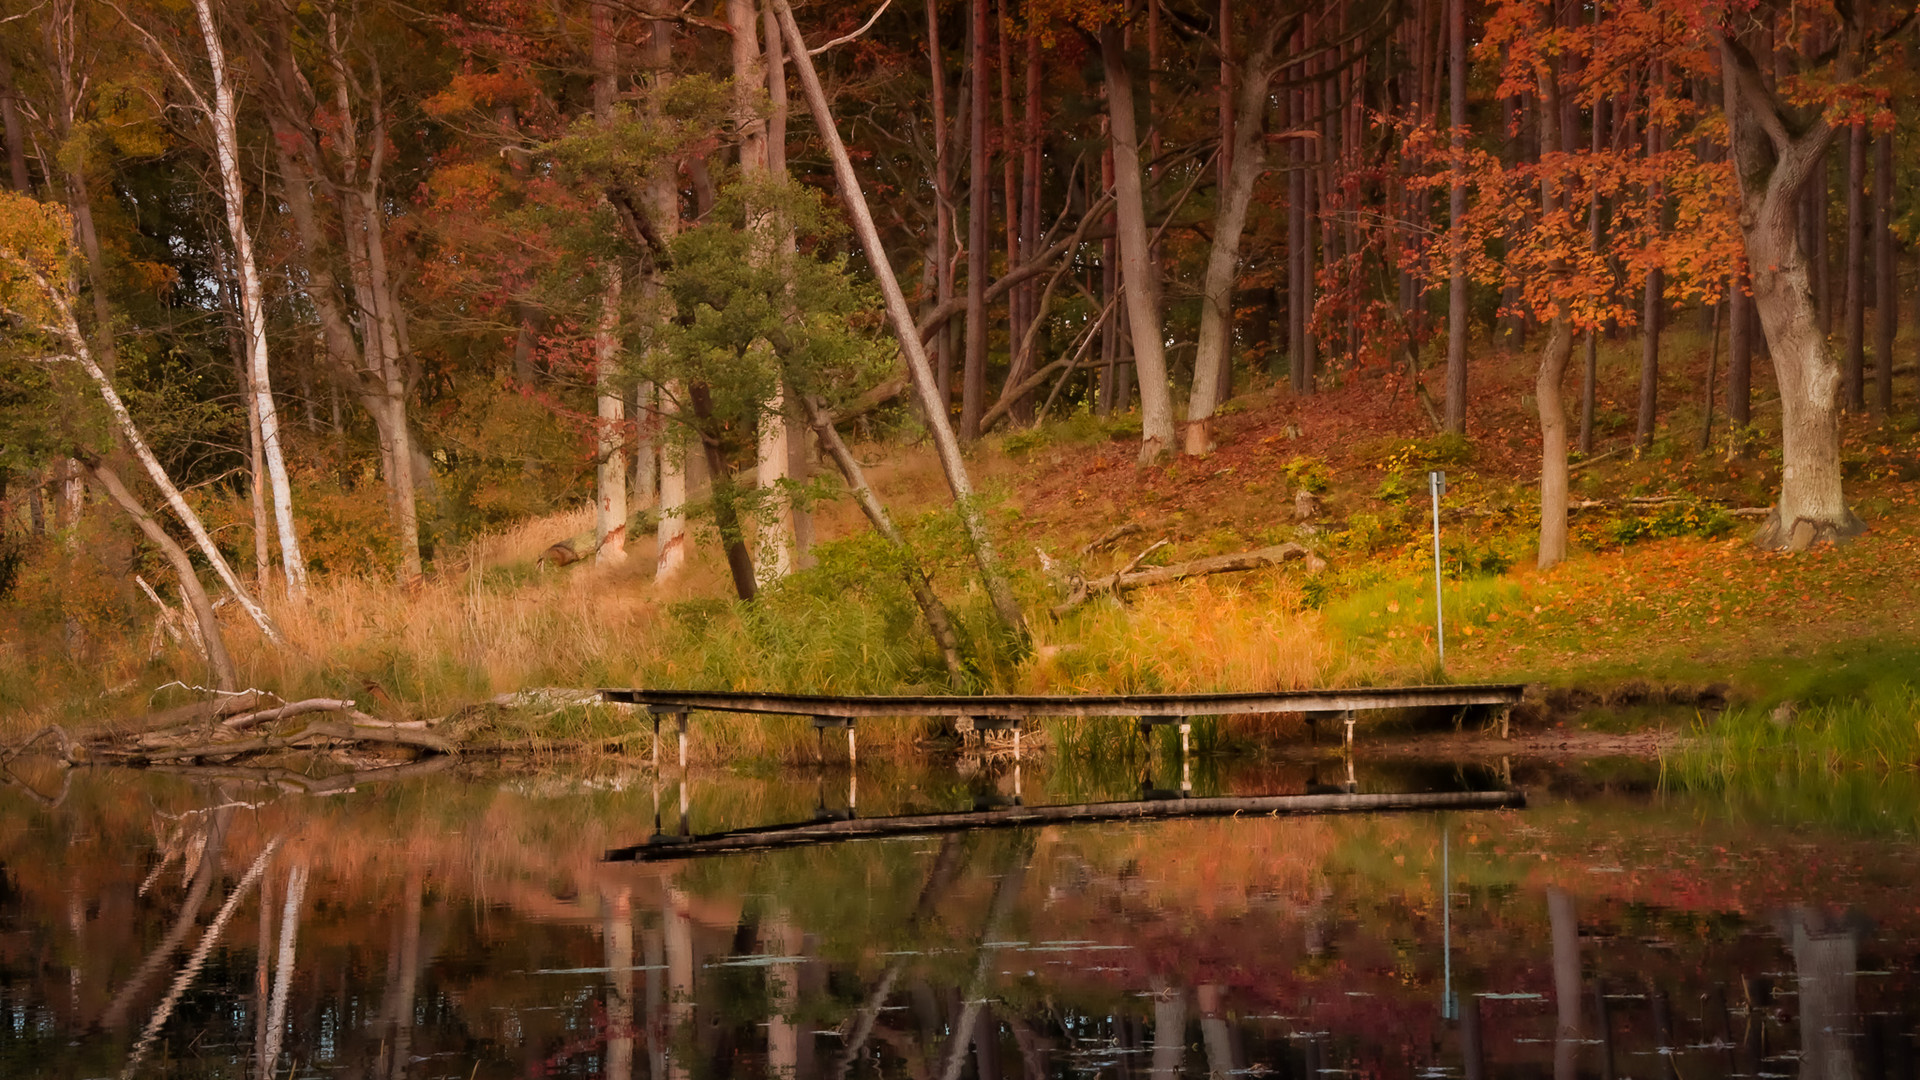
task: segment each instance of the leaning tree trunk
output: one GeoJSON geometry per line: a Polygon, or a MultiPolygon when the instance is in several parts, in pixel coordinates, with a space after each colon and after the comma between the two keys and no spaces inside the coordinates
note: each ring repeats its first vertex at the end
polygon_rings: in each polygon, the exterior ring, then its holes
{"type": "Polygon", "coordinates": [[[1782,478],[1778,503],[1753,540],[1762,547],[1797,551],[1850,538],[1866,528],[1846,504],[1840,461],[1839,416],[1842,373],[1818,327],[1810,270],[1798,236],[1801,193],[1822,161],[1835,129],[1823,118],[1795,136],[1749,55],[1724,38],[1719,41],[1733,158],[1741,188],[1741,222],[1754,298],[1776,374],[1782,410],[1782,478]]]}
{"type": "Polygon", "coordinates": [[[87,470],[134,521],[143,533],[160,550],[176,574],[184,603],[193,612],[218,691],[230,691],[239,689],[240,681],[224,640],[216,614],[187,554],[125,486],[115,472],[103,463],[96,462],[86,466],[87,470]]]}
{"type": "Polygon", "coordinates": [[[957,689],[965,684],[965,672],[960,655],[958,638],[948,609],[933,590],[928,577],[864,476],[864,471],[836,430],[826,409],[816,398],[804,402],[808,417],[822,447],[835,462],[862,511],[874,529],[894,550],[901,563],[901,571],[940,649],[952,683],[957,689]]]}
{"type": "Polygon", "coordinates": [[[1141,399],[1142,435],[1139,461],[1152,464],[1173,448],[1174,429],[1157,280],[1150,250],[1136,132],[1132,82],[1119,27],[1109,23],[1100,34],[1115,172],[1122,271],[1126,284],[1125,299],[1141,399]]]}
{"type": "Polygon", "coordinates": [[[857,236],[884,297],[889,320],[907,358],[910,377],[937,450],[963,528],[967,534],[986,589],[1005,632],[1023,647],[1028,637],[1024,616],[1003,572],[944,405],[940,398],[920,333],[880,237],[865,196],[831,112],[823,88],[787,0],[772,0],[813,117],[831,158],[838,188],[857,236]]]}
{"type": "Polygon", "coordinates": [[[113,414],[122,441],[131,450],[213,569],[262,632],[275,645],[286,644],[276,625],[242,583],[213,541],[197,513],[189,505],[144,440],[125,405],[104,371],[99,367],[63,293],[40,270],[9,249],[0,249],[0,257],[11,261],[27,272],[52,308],[57,322],[44,328],[65,341],[113,414]]]}
{"type": "Polygon", "coordinates": [[[1187,412],[1184,452],[1190,456],[1204,456],[1213,450],[1212,419],[1224,395],[1232,332],[1232,297],[1239,273],[1241,243],[1254,188],[1265,167],[1264,132],[1272,49],[1282,24],[1275,20],[1266,37],[1247,59],[1236,102],[1224,101],[1223,112],[1232,126],[1231,164],[1220,204],[1202,290],[1202,306],[1192,389],[1187,412]]]}
{"type": "Polygon", "coordinates": [[[246,218],[245,194],[238,148],[235,93],[227,78],[225,52],[212,13],[210,0],[193,0],[211,67],[214,95],[208,118],[215,136],[216,160],[239,281],[243,328],[247,347],[253,410],[258,418],[288,594],[297,598],[305,594],[308,576],[294,524],[290,483],[283,455],[279,422],[270,382],[264,296],[246,218]]]}

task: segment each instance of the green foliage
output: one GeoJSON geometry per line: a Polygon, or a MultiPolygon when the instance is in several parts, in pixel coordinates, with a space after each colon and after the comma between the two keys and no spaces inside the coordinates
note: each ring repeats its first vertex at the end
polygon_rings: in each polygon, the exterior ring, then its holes
{"type": "Polygon", "coordinates": [[[1731,534],[1740,523],[1723,507],[1694,500],[1660,505],[1647,514],[1626,515],[1613,519],[1607,527],[1607,535],[1612,542],[1621,545],[1644,539],[1659,539],[1686,536],[1718,538],[1731,534]]]}
{"type": "Polygon", "coordinates": [[[1292,487],[1306,490],[1315,494],[1324,494],[1331,489],[1332,481],[1331,472],[1324,459],[1308,456],[1295,456],[1284,467],[1284,472],[1292,487]]]}

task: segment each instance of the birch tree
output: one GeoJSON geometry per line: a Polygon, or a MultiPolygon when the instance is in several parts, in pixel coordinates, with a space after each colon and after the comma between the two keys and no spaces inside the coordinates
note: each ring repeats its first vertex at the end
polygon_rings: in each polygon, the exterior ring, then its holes
{"type": "MultiPolygon", "coordinates": [[[[627,477],[624,452],[626,393],[621,374],[621,312],[624,273],[617,258],[607,258],[602,269],[599,319],[594,334],[596,396],[595,561],[615,565],[626,561],[627,477]]],[[[594,122],[604,127],[611,125],[618,86],[617,44],[613,32],[613,12],[609,4],[595,0],[591,10],[591,57],[594,74],[593,97],[594,122]]]]}
{"type": "Polygon", "coordinates": [[[0,296],[0,311],[20,328],[68,350],[42,359],[77,363],[95,387],[110,414],[117,437],[138,462],[209,564],[259,629],[275,645],[285,642],[273,620],[244,586],[210,536],[208,530],[148,446],[110,378],[96,361],[87,337],[82,333],[63,283],[67,279],[68,247],[72,224],[64,212],[22,195],[0,192],[0,296]]]}
{"type": "Polygon", "coordinates": [[[228,68],[226,51],[210,0],[193,0],[196,21],[208,61],[211,98],[158,38],[137,23],[132,23],[156,55],[176,78],[212,132],[215,170],[223,202],[240,307],[240,321],[246,353],[250,412],[258,421],[274,520],[289,595],[300,599],[307,590],[307,572],[295,525],[291,488],[282,445],[279,420],[271,386],[264,293],[247,216],[246,191],[238,142],[237,99],[228,68]]]}

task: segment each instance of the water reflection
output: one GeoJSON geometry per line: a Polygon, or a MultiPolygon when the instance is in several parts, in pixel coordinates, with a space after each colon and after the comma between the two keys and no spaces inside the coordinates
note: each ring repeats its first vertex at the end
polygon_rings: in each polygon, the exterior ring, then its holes
{"type": "MultiPolygon", "coordinates": [[[[626,1080],[736,1076],[961,1078],[1242,1076],[1893,1077],[1912,1076],[1917,863],[1910,844],[1754,825],[1654,791],[1644,769],[1551,771],[1518,765],[1532,808],[1386,817],[1192,820],[923,836],[653,865],[604,863],[601,853],[665,825],[688,834],[809,818],[838,794],[845,775],[783,783],[707,774],[691,785],[615,770],[451,772],[362,777],[322,798],[263,777],[76,772],[58,806],[0,789],[0,1076],[408,1077],[601,1076],[626,1080]]],[[[1024,772],[864,771],[861,814],[918,814],[1021,799],[1025,804],[1138,797],[1133,771],[1059,773],[1028,761],[1024,772]]],[[[1190,779],[1199,796],[1311,790],[1330,770],[1310,762],[1223,766],[1201,760],[1190,779]]],[[[1498,769],[1359,764],[1351,785],[1363,792],[1493,786],[1498,769]]],[[[51,770],[27,778],[57,792],[63,779],[51,770]]]]}

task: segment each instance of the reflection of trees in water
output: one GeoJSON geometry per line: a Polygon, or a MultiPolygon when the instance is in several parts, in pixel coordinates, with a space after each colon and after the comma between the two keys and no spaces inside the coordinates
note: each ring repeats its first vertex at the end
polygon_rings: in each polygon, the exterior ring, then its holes
{"type": "Polygon", "coordinates": [[[1812,909],[1796,908],[1787,914],[1797,978],[1802,1080],[1853,1080],[1856,1075],[1854,1045],[1860,1031],[1857,995],[1858,951],[1864,928],[1857,918],[1828,919],[1812,909]]]}

